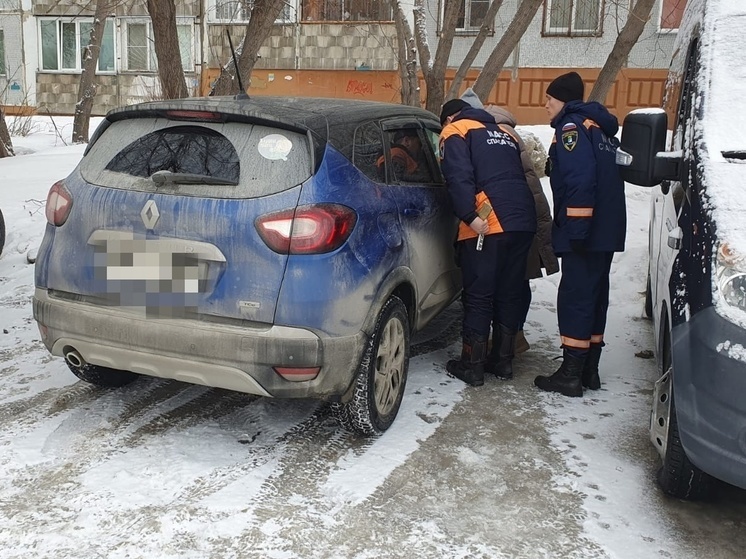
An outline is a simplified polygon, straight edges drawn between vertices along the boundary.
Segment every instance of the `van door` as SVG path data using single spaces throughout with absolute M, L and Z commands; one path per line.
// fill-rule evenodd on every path
M 696 171 L 691 165 L 694 138 L 693 113 L 696 85 L 697 60 L 699 55 L 698 42 L 696 38 L 691 44 L 685 58 L 680 91 L 670 151 L 682 151 L 684 164 L 680 175 L 682 180 L 672 181 L 664 181 L 654 196 L 654 215 L 651 224 L 653 235 L 653 244 L 651 254 L 651 288 L 654 304 L 654 316 L 660 318 L 660 303 L 666 300 L 672 323 L 677 321 L 672 305 L 671 287 L 673 268 L 679 252 L 683 247 L 685 234 L 682 221 L 685 208 L 688 204 L 689 189 L 691 185 L 691 173 Z M 662 328 L 669 328 L 663 324 L 655 333 L 656 337 L 660 335 Z

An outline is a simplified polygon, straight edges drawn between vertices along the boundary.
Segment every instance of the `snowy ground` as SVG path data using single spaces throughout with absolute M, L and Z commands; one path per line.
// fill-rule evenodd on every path
M 44 350 L 31 314 L 33 271 L 25 256 L 39 245 L 46 224 L 43 205 L 49 186 L 72 171 L 85 147 L 64 145 L 71 132 L 70 118 L 35 118 L 31 135 L 13 138 L 19 157 L 0 160 L 0 205 L 8 228 L 0 268 L 0 558 L 185 558 L 578 557 L 638 558 L 643 557 L 740 557 L 746 545 L 746 497 L 734 488 L 724 488 L 717 504 L 688 504 L 664 498 L 653 483 L 658 457 L 646 438 L 652 382 L 656 377 L 650 322 L 641 316 L 646 264 L 648 190 L 628 185 L 628 249 L 614 258 L 607 344 L 602 363 L 603 389 L 578 400 L 540 393 L 531 386 L 534 375 L 555 369 L 559 353 L 554 305 L 558 275 L 533 282 L 534 298 L 526 330 L 533 349 L 516 361 L 517 379 L 511 384 L 490 379 L 483 388 L 469 388 L 444 374 L 445 359 L 456 353 L 457 309 L 450 309 L 416 345 L 405 400 L 393 428 L 378 440 L 363 441 L 336 428 L 326 406 L 313 402 L 278 401 L 162 380 L 142 379 L 123 389 L 107 391 L 78 382 L 62 361 Z M 549 127 L 526 127 L 547 143 L 551 136 Z

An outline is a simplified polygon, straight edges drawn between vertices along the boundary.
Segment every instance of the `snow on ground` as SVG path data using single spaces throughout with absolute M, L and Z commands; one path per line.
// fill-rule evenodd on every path
M 661 497 L 652 480 L 657 458 L 647 439 L 647 419 L 655 371 L 650 323 L 641 316 L 646 263 L 648 190 L 628 185 L 628 249 L 614 258 L 607 344 L 602 363 L 604 389 L 578 400 L 540 393 L 531 386 L 533 376 L 557 366 L 558 342 L 554 305 L 559 274 L 534 281 L 532 309 L 526 331 L 533 350 L 517 359 L 515 383 L 488 382 L 482 389 L 467 388 L 444 374 L 444 361 L 459 350 L 456 344 L 412 358 L 405 402 L 392 429 L 379 439 L 363 442 L 336 429 L 325 406 L 312 402 L 278 401 L 155 379 L 142 380 L 120 391 L 104 391 L 77 381 L 60 359 L 50 357 L 43 347 L 30 312 L 34 270 L 25 257 L 39 245 L 46 225 L 43 204 L 50 186 L 73 170 L 85 146 L 66 146 L 71 119 L 34 117 L 32 135 L 13 138 L 19 157 L 0 160 L 0 204 L 7 226 L 6 244 L 0 263 L 0 506 L 2 557 L 613 557 L 701 557 L 705 549 L 711 557 L 737 556 L 745 537 L 711 547 L 680 507 Z M 525 127 L 548 145 L 552 130 L 547 126 Z

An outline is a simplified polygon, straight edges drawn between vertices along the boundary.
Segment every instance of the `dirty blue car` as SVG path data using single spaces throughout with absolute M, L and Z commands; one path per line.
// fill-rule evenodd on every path
M 406 385 L 411 337 L 457 297 L 462 285 L 452 250 L 457 226 L 437 164 L 438 119 L 426 110 L 394 104 L 332 99 L 248 97 L 191 99 L 138 104 L 114 110 L 101 122 L 75 171 L 52 186 L 45 206 L 48 223 L 36 264 L 33 309 L 45 345 L 53 355 L 60 356 L 80 379 L 100 386 L 119 387 L 145 375 L 279 398 L 313 398 L 329 401 L 342 426 L 370 436 L 387 430 L 396 417 Z M 399 140 L 404 134 L 421 146 L 411 170 L 402 168 Z

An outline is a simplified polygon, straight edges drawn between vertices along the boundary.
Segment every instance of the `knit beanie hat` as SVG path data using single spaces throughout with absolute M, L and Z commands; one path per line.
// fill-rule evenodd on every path
M 547 94 L 556 99 L 565 103 L 576 100 L 582 101 L 584 96 L 584 84 L 582 79 L 577 72 L 570 72 L 559 76 L 551 82 L 546 91 Z
M 447 118 L 459 112 L 465 108 L 469 108 L 472 106 L 465 101 L 461 99 L 451 99 L 444 104 L 441 111 L 440 117 L 440 121 L 441 125 L 445 124 Z
M 476 93 L 475 93 L 471 87 L 468 87 L 465 91 L 460 98 L 468 103 L 474 108 L 484 108 L 483 104 Z

